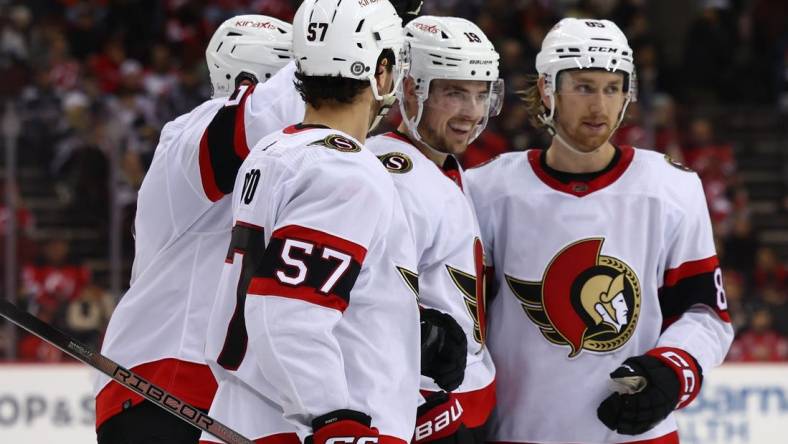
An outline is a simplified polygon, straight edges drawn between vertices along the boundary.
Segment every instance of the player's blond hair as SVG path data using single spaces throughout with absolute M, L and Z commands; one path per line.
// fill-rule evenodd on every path
M 539 118 L 539 116 L 547 114 L 547 110 L 542 101 L 538 85 L 539 76 L 534 74 L 526 75 L 526 88 L 515 92 L 524 103 L 528 113 L 531 125 L 538 129 L 543 129 L 547 127 Z

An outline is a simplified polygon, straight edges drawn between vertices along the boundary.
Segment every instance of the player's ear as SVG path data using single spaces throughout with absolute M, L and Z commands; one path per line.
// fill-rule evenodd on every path
M 405 109 L 407 114 L 412 117 L 415 116 L 416 111 L 417 107 L 417 100 L 415 86 L 416 84 L 414 79 L 410 76 L 406 76 L 402 81 L 402 85 L 401 86 L 403 93 Z
M 551 107 L 551 101 L 550 103 L 551 98 L 546 91 L 546 85 L 544 76 L 539 76 L 537 83 L 538 90 L 541 98 L 542 103 L 545 107 L 548 111 Z
M 391 62 L 387 57 L 381 57 L 376 68 L 376 72 L 375 76 L 378 90 L 381 94 L 386 94 L 391 90 L 393 82 L 393 78 Z

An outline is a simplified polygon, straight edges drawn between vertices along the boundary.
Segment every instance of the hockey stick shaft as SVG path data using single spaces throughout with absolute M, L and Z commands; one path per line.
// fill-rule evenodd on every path
M 7 300 L 0 298 L 0 315 L 22 328 L 37 336 L 78 360 L 100 371 L 130 390 L 140 395 L 161 408 L 195 427 L 211 434 L 229 444 L 254 444 L 253 442 L 194 407 L 183 401 L 147 380 L 99 353 L 93 351 L 69 337 L 49 324 L 20 309 Z

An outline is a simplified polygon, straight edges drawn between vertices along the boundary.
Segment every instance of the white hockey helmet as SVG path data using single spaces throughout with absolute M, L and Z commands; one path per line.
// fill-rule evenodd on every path
M 557 81 L 561 71 L 573 69 L 599 69 L 611 72 L 621 72 L 625 74 L 625 102 L 619 117 L 619 124 L 623 120 L 626 109 L 629 103 L 636 100 L 637 84 L 633 54 L 626 37 L 616 24 L 608 20 L 564 18 L 549 31 L 543 40 L 541 49 L 536 58 L 536 68 L 539 75 L 545 78 L 545 92 L 550 100 L 550 113 L 539 117 L 549 128 L 553 128 L 553 119 L 555 112 L 555 92 L 558 87 Z
M 277 19 L 262 15 L 240 15 L 228 19 L 219 26 L 213 35 L 206 50 L 206 58 L 213 90 L 213 98 L 229 96 L 234 90 L 237 76 L 243 73 L 253 76 L 258 82 L 265 82 L 292 59 L 292 25 Z
M 415 116 L 408 118 L 405 109 L 404 91 L 400 90 L 400 107 L 403 118 L 412 136 L 423 143 L 418 127 L 424 108 L 424 104 L 429 97 L 431 82 L 436 79 L 490 81 L 488 104 L 488 110 L 471 135 L 469 143 L 476 139 L 486 126 L 490 116 L 495 116 L 500 113 L 503 102 L 503 80 L 499 78 L 499 55 L 490 41 L 479 27 L 466 19 L 455 17 L 422 16 L 415 19 L 408 24 L 405 29 L 406 40 L 410 47 L 410 65 L 408 75 L 413 79 L 418 108 Z
M 369 81 L 374 97 L 379 101 L 390 101 L 389 107 L 393 103 L 402 75 L 402 64 L 404 60 L 402 22 L 389 0 L 305 0 L 295 14 L 293 26 L 293 50 L 299 73 L 309 76 L 332 76 Z M 387 49 L 392 50 L 396 59 L 393 69 L 395 83 L 391 93 L 382 94 L 378 91 L 375 77 L 378 60 L 382 52 Z

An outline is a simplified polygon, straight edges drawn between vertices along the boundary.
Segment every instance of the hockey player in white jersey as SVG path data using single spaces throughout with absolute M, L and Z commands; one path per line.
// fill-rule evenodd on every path
M 208 328 L 206 359 L 220 384 L 209 415 L 259 443 L 361 443 L 404 444 L 410 440 L 414 429 L 419 379 L 419 327 L 415 284 L 415 253 L 412 239 L 395 187 L 379 160 L 363 146 L 370 125 L 399 85 L 403 51 L 401 20 L 388 0 L 332 2 L 305 0 L 297 11 L 293 25 L 293 50 L 297 65 L 297 87 L 307 104 L 303 122 L 266 136 L 252 150 L 240 168 L 233 193 L 233 234 Z M 212 436 L 203 433 L 202 442 L 216 442 Z
M 204 360 L 205 327 L 220 275 L 232 224 L 230 200 L 224 195 L 231 192 L 238 168 L 253 144 L 282 125 L 277 115 L 294 113 L 288 109 L 300 106 L 298 101 L 279 101 L 277 96 L 288 93 L 267 94 L 267 103 L 256 101 L 251 93 L 291 59 L 291 25 L 273 18 L 257 15 L 241 15 L 225 21 L 215 32 L 206 51 L 214 98 L 168 124 L 163 128 L 153 161 L 140 189 L 135 224 L 135 256 L 130 287 L 115 310 L 106 332 L 102 353 L 198 408 L 208 409 L 216 388 L 216 382 Z M 98 443 L 197 443 L 200 431 L 144 400 L 138 395 L 101 375 L 96 382 L 96 422 Z
M 721 363 L 732 341 L 732 332 L 706 203 L 698 175 L 654 151 L 612 145 L 610 139 L 636 94 L 633 54 L 622 31 L 610 20 L 562 19 L 546 36 L 536 60 L 538 79 L 524 95 L 531 116 L 554 135 L 549 149 L 505 154 L 482 167 L 469 171 L 467 183 L 477 210 L 486 251 L 494 267 L 495 293 L 489 305 L 489 346 L 497 368 L 498 402 L 490 426 L 488 441 L 514 443 L 679 443 L 677 426 L 671 412 L 689 405 L 702 387 L 703 375 Z
M 498 78 L 498 55 L 492 44 L 477 26 L 463 18 L 424 16 L 416 19 L 406 26 L 405 33 L 411 49 L 410 70 L 400 94 L 400 107 L 404 119 L 397 131 L 371 138 L 367 144 L 392 174 L 415 238 L 418 262 L 420 304 L 433 310 L 423 310 L 422 316 L 442 318 L 450 326 L 455 319 L 462 329 L 447 329 L 443 339 L 447 343 L 467 343 L 466 359 L 458 360 L 446 355 L 456 348 L 449 347 L 437 355 L 430 352 L 429 329 L 423 329 L 425 350 L 422 369 L 422 384 L 427 400 L 420 406 L 414 442 L 453 443 L 484 443 L 484 428 L 495 401 L 495 372 L 491 357 L 485 346 L 485 312 L 483 254 L 478 225 L 470 200 L 463 191 L 463 173 L 456 159 L 483 130 L 489 117 L 500 112 L 503 82 Z

